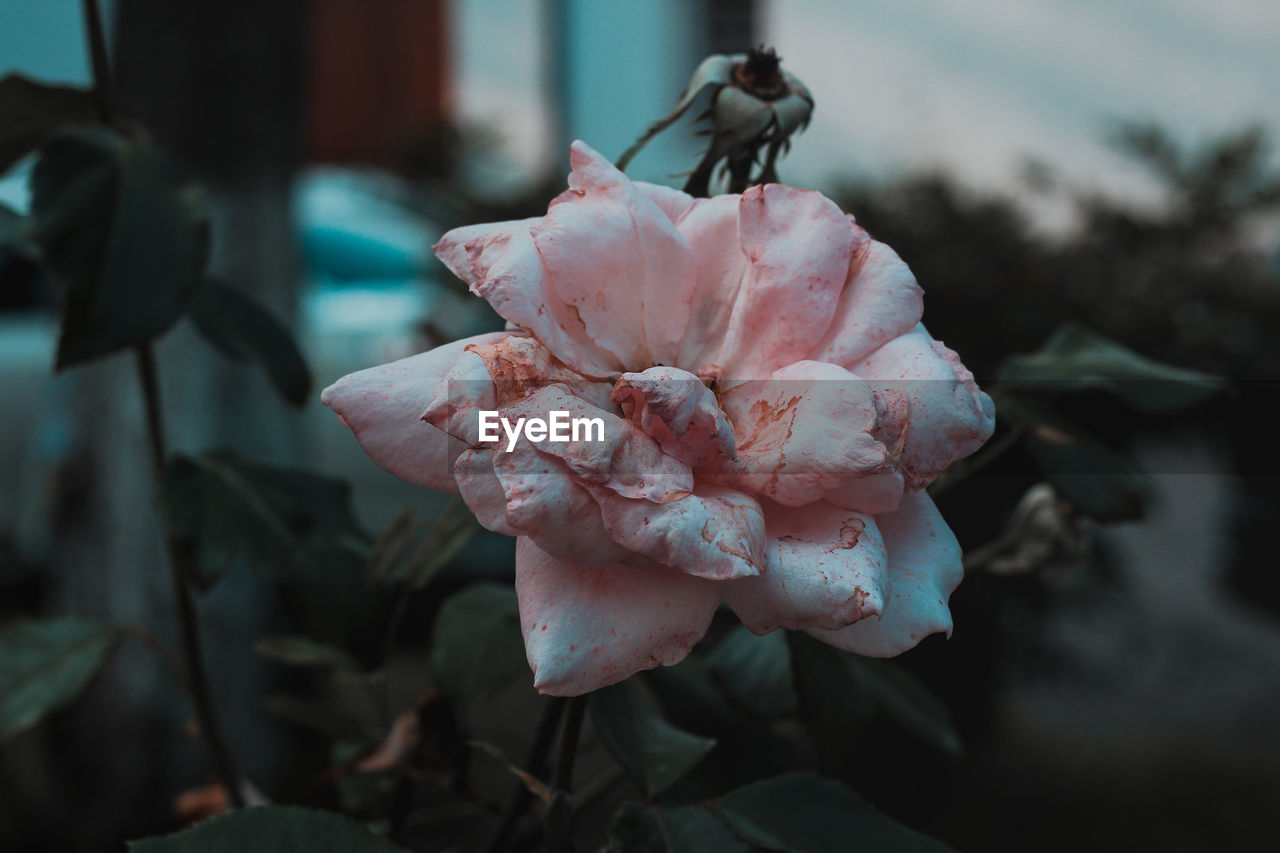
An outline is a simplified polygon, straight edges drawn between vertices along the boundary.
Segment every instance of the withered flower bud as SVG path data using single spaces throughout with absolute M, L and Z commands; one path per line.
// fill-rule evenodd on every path
M 707 196 L 714 169 L 723 160 L 722 172 L 730 176 L 728 192 L 741 192 L 756 183 L 777 182 L 776 160 L 789 146 L 789 136 L 808 125 L 814 105 L 813 97 L 803 83 L 782 69 L 775 50 L 757 47 L 744 54 L 710 56 L 701 63 L 670 114 L 655 123 L 620 158 L 617 165 L 622 170 L 647 142 L 682 116 L 705 90 L 711 89 L 710 106 L 696 121 L 710 121 L 711 127 L 700 132 L 712 138 L 698 165 L 690 172 L 683 190 L 695 196 Z M 759 164 L 759 170 L 752 176 L 752 169 Z

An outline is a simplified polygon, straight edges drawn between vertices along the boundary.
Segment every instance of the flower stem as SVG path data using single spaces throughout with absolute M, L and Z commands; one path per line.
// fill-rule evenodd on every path
M 548 755 L 567 702 L 559 698 L 552 698 L 545 707 L 538 721 L 524 770 L 539 779 L 545 775 Z M 531 796 L 527 788 L 522 783 L 508 802 L 496 827 L 480 848 L 488 853 L 495 853 L 502 848 L 516 827 L 521 816 L 525 813 Z
M 574 697 L 570 702 L 560 744 L 552 785 L 553 791 L 563 791 L 566 795 L 571 793 L 573 774 L 579 740 L 587 704 L 587 695 Z
M 104 125 L 112 126 L 115 120 L 114 109 L 114 92 L 111 79 L 105 36 L 97 0 L 82 0 L 82 7 L 90 56 L 94 93 L 98 108 L 99 119 Z
M 180 638 L 180 647 L 186 673 L 185 683 L 195 708 L 200 731 L 221 782 L 232 805 L 237 809 L 244 806 L 238 775 L 221 733 L 215 714 L 204 663 L 196 610 L 187 581 L 188 552 L 181 542 L 167 532 L 164 537 L 173 587 L 175 612 Z M 137 346 L 135 351 L 140 382 L 143 393 L 153 475 L 159 504 L 164 507 L 166 452 L 157 378 L 152 350 L 149 342 Z

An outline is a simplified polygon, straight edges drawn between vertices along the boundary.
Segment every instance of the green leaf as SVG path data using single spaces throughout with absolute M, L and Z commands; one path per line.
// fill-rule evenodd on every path
M 45 84 L 12 72 L 0 79 L 0 174 L 4 173 L 20 159 L 40 146 L 48 136 L 63 126 L 70 124 L 95 122 L 98 117 L 97 104 L 92 92 L 82 88 Z
M 843 784 L 811 774 L 796 772 L 747 785 L 704 805 L 741 838 L 755 847 L 793 853 L 845 853 L 850 850 L 866 853 L 942 853 L 951 849 L 941 842 L 918 833 L 888 818 Z
M 650 797 L 662 792 L 678 781 L 705 757 L 715 745 L 715 740 L 696 736 L 675 727 L 662 718 L 645 699 L 636 683 L 628 681 L 595 691 L 590 695 L 588 710 L 591 722 L 601 742 L 633 780 Z
M 250 296 L 220 282 L 205 280 L 197 287 L 189 309 L 189 315 L 197 330 L 214 346 L 232 359 L 256 363 L 264 369 L 268 377 L 284 399 L 296 407 L 304 405 L 310 394 L 312 379 L 309 369 L 288 328 Z
M 880 714 L 919 740 L 945 753 L 956 754 L 963 747 L 944 704 L 915 677 L 895 664 L 842 651 L 802 633 L 792 631 L 787 634 L 801 717 L 824 751 L 825 768 L 835 771 L 856 758 L 862 728 L 875 714 Z
M 773 716 L 792 713 L 796 710 L 796 695 L 792 685 L 791 666 L 785 634 L 779 630 L 759 637 L 741 625 L 737 626 L 719 643 L 709 657 L 708 662 L 717 679 L 737 702 L 763 716 Z
M 293 666 L 359 670 L 359 664 L 343 650 L 302 635 L 274 635 L 260 639 L 255 645 L 255 650 L 259 655 L 277 662 Z
M 332 697 L 311 698 L 285 694 L 267 696 L 264 703 L 268 711 L 280 718 L 327 738 L 341 742 L 365 743 L 376 737 L 377 732 L 359 713 L 355 713 L 342 702 Z
M 811 774 L 792 773 L 752 783 L 722 796 L 694 805 L 675 807 L 647 807 L 625 802 L 615 814 L 609 828 L 610 848 L 621 853 L 691 853 L 704 850 L 729 851 L 763 850 L 790 853 L 944 853 L 952 848 L 889 819 L 840 782 Z
M 133 853 L 264 853 L 283 853 L 287 851 L 304 851 L 314 853 L 404 853 L 402 849 L 353 820 L 333 813 L 290 806 L 266 806 L 240 810 L 204 821 L 172 835 L 129 842 L 129 850 Z
M 608 829 L 609 849 L 617 853 L 702 853 L 706 851 L 723 851 L 727 853 L 748 853 L 752 848 L 738 837 L 724 822 L 699 805 L 672 807 L 648 807 L 627 801 L 614 815 Z
M 433 634 L 431 663 L 441 689 L 464 714 L 471 712 L 519 675 L 528 673 L 515 592 L 511 587 L 495 584 L 479 584 L 467 587 L 444 602 L 437 616 Z
M 1036 353 L 1009 357 L 996 374 L 997 381 L 1019 390 L 1054 393 L 1100 390 L 1111 394 L 1138 410 L 1157 414 L 1172 413 L 1202 402 L 1225 387 L 1224 379 L 1200 372 L 1164 364 L 1145 357 L 1117 343 L 1079 326 L 1068 324 L 1058 329 Z
M 955 729 L 946 706 L 923 684 L 913 675 L 897 665 L 887 661 L 863 657 L 855 654 L 846 654 L 845 660 L 861 688 L 885 715 L 919 740 L 945 753 L 956 754 L 962 750 L 962 742 Z
M 367 538 L 351 511 L 349 486 L 341 481 L 300 470 L 255 463 L 226 452 L 214 452 L 195 457 L 175 456 L 166 468 L 169 529 L 187 547 L 190 554 L 191 581 L 206 591 L 243 556 L 268 577 L 278 579 L 294 578 L 335 550 L 362 552 Z
M 207 259 L 207 219 L 188 193 L 183 191 L 166 156 L 155 148 L 100 129 L 65 132 L 50 141 L 31 175 L 33 239 L 40 248 L 46 268 L 65 291 L 62 324 L 56 362 L 58 370 L 151 340 L 168 329 L 184 312 Z
M 0 739 L 8 738 L 34 725 L 49 714 L 65 706 L 83 691 L 109 658 L 123 636 L 116 626 L 68 618 L 54 620 L 20 622 L 0 630 Z
M 1055 430 L 1040 430 L 1027 437 L 1026 447 L 1060 497 L 1088 516 L 1103 522 L 1115 522 L 1140 519 L 1144 516 L 1146 493 L 1142 476 L 1129 460 L 1097 442 L 1079 435 Z
M 791 667 L 800 718 L 814 741 L 821 745 L 818 757 L 825 772 L 836 773 L 855 762 L 860 748 L 860 736 L 877 709 L 875 704 L 850 672 L 847 658 L 850 654 L 821 642 L 801 632 L 787 630 L 786 638 L 791 657 Z

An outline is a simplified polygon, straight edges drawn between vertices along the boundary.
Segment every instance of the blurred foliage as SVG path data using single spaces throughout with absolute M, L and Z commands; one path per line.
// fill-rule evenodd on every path
M 1257 217 L 1280 210 L 1280 175 L 1267 173 L 1269 148 L 1262 132 L 1254 128 L 1210 142 L 1198 155 L 1183 150 L 1167 133 L 1151 127 L 1125 124 L 1117 132 L 1119 148 L 1149 166 L 1164 190 L 1165 201 L 1152 209 L 1140 209 L 1108 195 L 1083 194 L 1051 183 L 1044 190 L 1072 201 L 1078 223 L 1065 238 L 1051 238 L 1035 231 L 1015 199 L 972 193 L 944 174 L 912 175 L 885 185 L 844 183 L 828 193 L 864 227 L 903 256 L 925 288 L 930 330 L 959 352 L 982 382 L 1010 352 L 1033 351 L 1064 322 L 1074 321 L 1153 359 L 1235 378 L 1280 376 L 1280 341 L 1268 332 L 1280 323 L 1280 295 L 1275 268 L 1256 239 Z
M 477 525 L 460 504 L 423 523 L 403 512 L 371 540 L 354 518 L 347 484 L 309 472 L 213 452 L 163 459 L 167 532 L 181 583 L 205 592 L 247 564 L 281 605 L 283 631 L 256 639 L 256 652 L 286 674 L 265 708 L 311 733 L 325 769 L 310 784 L 271 791 L 273 799 L 323 805 L 328 812 L 277 806 L 242 811 L 132 846 L 141 851 L 292 849 L 394 850 L 381 834 L 424 850 L 470 846 L 483 835 L 490 850 L 568 847 L 571 810 L 585 816 L 599 796 L 612 850 L 847 850 L 942 850 L 946 847 L 897 823 L 929 825 L 943 785 L 990 731 L 994 695 L 1021 658 L 1045 670 L 1051 657 L 1037 646 L 1038 615 L 1057 604 L 1038 566 L 1023 566 L 1015 579 L 972 576 L 952 600 L 968 636 L 946 647 L 930 641 L 893 663 L 846 654 L 798 632 L 760 637 L 722 623 L 684 662 L 599 691 L 588 701 L 591 737 L 614 762 L 586 784 L 558 789 L 574 762 L 582 707 L 520 695 L 518 706 L 505 705 L 527 676 L 514 590 L 445 573 Z M 1223 397 L 1217 375 L 1246 380 L 1280 373 L 1280 297 L 1274 269 L 1256 243 L 1255 222 L 1280 206 L 1280 180 L 1267 172 L 1265 137 L 1249 129 L 1191 153 L 1151 126 L 1124 125 L 1115 134 L 1116 146 L 1140 159 L 1167 190 L 1165 204 L 1144 212 L 1100 196 L 1077 196 L 1078 228 L 1063 239 L 1034 233 L 1012 199 L 974 197 L 943 176 L 908 177 L 887 186 L 846 186 L 833 196 L 878 238 L 895 247 L 928 290 L 930 329 L 959 351 L 997 398 L 1002 433 L 938 486 L 963 498 L 948 515 L 965 541 L 995 540 L 1027 488 L 1045 478 L 1053 486 L 1039 508 L 1064 525 L 1139 517 L 1144 487 L 1127 454 L 1130 437 Z M 0 260 L 37 265 L 64 302 L 58 368 L 149 345 L 186 315 L 222 354 L 263 367 L 284 400 L 298 406 L 310 395 L 310 374 L 286 328 L 245 294 L 205 278 L 209 235 L 201 204 L 161 152 L 122 127 L 66 128 L 93 120 L 90 93 L 9 77 L 0 83 L 0 169 L 40 146 L 30 218 L 0 207 Z M 20 735 L 80 695 L 113 652 L 126 628 L 56 619 L 18 623 L 0 631 L 0 738 Z M 457 167 L 461 137 L 442 125 L 405 161 L 426 186 L 419 205 L 442 225 L 538 214 L 562 182 L 556 174 L 521 199 L 477 199 Z M 537 701 L 545 709 L 525 761 L 512 761 L 488 738 L 505 718 L 519 726 Z M 1012 484 L 985 485 L 968 475 L 982 469 L 1015 474 Z M 497 758 L 498 782 L 471 767 L 477 753 Z M 515 775 L 519 787 L 504 809 L 497 799 Z M 558 758 L 549 756 L 563 716 Z M 406 660 L 422 682 L 403 676 Z

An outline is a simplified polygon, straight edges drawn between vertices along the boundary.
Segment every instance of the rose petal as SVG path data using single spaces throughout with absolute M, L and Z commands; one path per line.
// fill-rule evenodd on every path
M 404 480 L 441 491 L 457 492 L 452 475 L 451 459 L 465 447 L 420 418 L 433 398 L 441 381 L 469 345 L 495 342 L 504 339 L 508 332 L 481 335 L 457 341 L 414 356 L 347 375 L 324 390 L 321 398 L 355 434 L 361 445 L 375 463 Z
M 620 405 L 624 415 L 655 439 L 666 453 L 693 467 L 699 467 L 720 458 L 735 459 L 735 446 L 733 428 L 710 388 L 699 377 L 674 367 L 655 367 L 639 373 L 625 373 L 615 384 L 611 398 Z
M 541 692 L 559 696 L 576 696 L 623 680 L 636 672 L 681 661 L 706 632 L 720 598 L 712 584 L 661 566 L 634 567 L 621 564 L 594 568 L 556 559 L 523 536 L 517 541 L 516 584 L 527 656 L 534 673 L 534 686 Z
M 862 478 L 879 472 L 886 466 L 886 448 L 872 434 L 877 422 L 877 408 L 870 388 L 864 380 L 835 365 L 804 361 L 780 369 L 767 379 L 744 382 L 723 393 L 723 403 L 734 425 L 738 449 L 737 461 L 723 463 L 716 468 L 716 480 L 743 487 L 790 507 L 817 501 L 852 478 Z
M 615 542 L 648 559 L 695 576 L 717 580 L 758 575 L 765 565 L 766 540 L 764 515 L 759 503 L 749 495 L 728 488 L 700 485 L 695 493 L 664 504 L 641 500 L 629 500 L 597 488 L 592 490 L 598 500 L 605 527 Z
M 603 429 L 587 429 L 592 439 L 561 442 L 548 440 L 535 444 L 522 437 L 517 444 L 533 444 L 539 453 L 558 459 L 575 477 L 587 483 L 602 485 L 625 497 L 652 501 L 660 503 L 672 500 L 693 491 L 693 475 L 688 465 L 664 453 L 654 439 L 629 420 L 597 407 L 559 385 L 551 385 L 532 391 L 520 401 L 503 409 L 501 414 L 514 424 L 520 418 L 547 418 L 550 412 L 567 412 L 570 422 L 579 418 L 602 421 Z
M 490 450 L 488 460 L 501 486 L 507 525 L 519 534 L 530 537 L 544 550 L 558 557 L 589 565 L 608 565 L 632 557 L 631 553 L 613 541 L 603 520 L 599 506 L 590 492 L 576 481 L 560 460 L 538 452 L 530 442 L 520 441 L 510 453 L 503 450 Z
M 517 536 L 523 532 L 509 523 L 506 511 L 506 496 L 501 482 L 495 472 L 492 458 L 493 450 L 486 448 L 470 448 L 460 454 L 454 466 L 454 478 L 461 496 L 480 524 L 487 529 L 504 535 Z
M 637 181 L 633 183 L 637 189 L 646 196 L 665 213 L 672 223 L 677 223 L 694 203 L 695 199 L 685 192 L 661 185 Z
M 910 270 L 891 247 L 873 240 L 848 217 L 856 246 L 850 279 L 842 294 L 833 320 L 826 333 L 812 349 L 810 359 L 838 364 L 858 372 L 854 365 L 885 343 L 912 330 L 921 318 L 923 310 L 923 292 Z
M 663 211 L 603 157 L 579 141 L 571 146 L 570 191 L 560 196 L 531 232 L 556 293 L 581 319 L 592 340 L 619 357 L 630 369 L 674 362 L 687 321 L 694 272 L 692 250 Z
M 724 336 L 747 269 L 747 257 L 743 252 L 738 233 L 739 197 L 734 194 L 709 198 L 698 198 L 677 223 L 679 230 L 693 249 L 695 270 L 688 322 L 675 365 L 699 375 L 705 366 L 716 365 L 717 376 Z
M 809 629 L 808 633 L 836 647 L 868 656 L 891 657 L 912 648 L 928 635 L 939 632 L 951 633 L 952 620 L 947 601 L 963 577 L 960 547 L 927 493 L 922 492 L 905 496 L 899 510 L 876 518 L 885 542 L 888 558 L 885 601 L 879 619 L 869 618 L 838 630 Z
M 804 358 L 831 325 L 850 267 L 853 239 L 847 220 L 836 205 L 821 194 L 777 184 L 768 184 L 747 189 L 740 200 L 738 227 L 741 249 L 749 264 L 730 319 L 718 363 L 729 380 L 742 380 L 767 377 L 776 369 Z
M 437 256 L 478 295 L 485 299 L 500 316 L 533 335 L 562 361 L 589 376 L 609 376 L 624 367 L 618 353 L 600 347 L 586 329 L 577 313 L 563 302 L 552 286 L 529 229 L 542 219 L 513 221 L 469 226 L 450 230 L 433 248 Z
M 770 540 L 766 570 L 758 577 L 729 581 L 719 585 L 728 603 L 748 628 L 759 635 L 780 628 L 840 628 L 881 611 L 886 560 L 885 549 L 877 523 L 869 516 L 821 502 L 798 508 L 771 506 L 766 510 L 766 533 Z
M 994 404 L 976 385 L 955 354 L 930 336 L 922 325 L 917 325 L 912 331 L 885 344 L 861 362 L 854 371 L 867 379 L 874 390 L 881 414 L 877 434 L 897 460 L 906 479 L 907 491 L 922 489 L 954 461 L 975 452 L 994 431 Z

